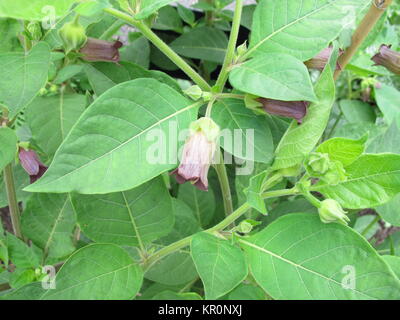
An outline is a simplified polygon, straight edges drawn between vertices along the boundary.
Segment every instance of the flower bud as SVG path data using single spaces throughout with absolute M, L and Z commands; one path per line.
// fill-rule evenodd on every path
M 329 163 L 329 168 L 326 173 L 325 173 L 321 179 L 322 180 L 326 183 L 332 185 L 336 185 L 339 183 L 347 180 L 346 172 L 344 168 L 342 163 L 339 161 L 333 161 Z
M 198 86 L 196 85 L 192 85 L 194 86 L 191 86 L 185 90 L 183 92 L 192 99 L 196 101 L 200 99 L 201 98 L 203 93 L 202 89 Z
M 317 177 L 324 174 L 328 171 L 330 163 L 329 155 L 325 153 L 314 152 L 309 155 L 307 164 L 306 165 L 307 172 L 313 177 Z
M 303 119 L 307 112 L 307 107 L 309 104 L 309 102 L 303 101 L 284 101 L 265 98 L 259 98 L 257 99 L 263 106 L 265 112 L 275 115 L 283 116 L 284 117 L 288 117 L 296 119 L 298 123 L 302 123 L 302 119 Z
M 26 29 L 29 34 L 30 39 L 32 40 L 39 41 L 41 38 L 43 34 L 42 35 L 42 31 L 40 23 L 36 21 L 32 21 L 27 25 Z
M 85 28 L 80 24 L 78 20 L 78 15 L 73 21 L 64 24 L 62 28 L 59 31 L 59 36 L 63 42 L 64 48 L 67 53 L 73 50 L 77 50 L 81 48 L 87 41 L 87 37 L 85 33 Z
M 304 62 L 305 65 L 310 69 L 315 69 L 320 70 L 322 71 L 325 67 L 329 60 L 333 50 L 333 47 L 329 47 L 324 49 L 311 59 Z M 337 62 L 336 66 L 336 70 L 341 70 L 341 68 L 339 64 Z M 343 50 L 339 50 L 339 56 L 343 54 Z
M 26 150 L 20 146 L 18 155 L 21 165 L 30 176 L 30 182 L 32 183 L 39 179 L 45 172 L 47 170 L 47 166 L 44 165 L 39 159 L 35 151 L 31 150 Z
M 371 60 L 374 61 L 376 66 L 382 66 L 384 67 L 393 73 L 399 75 L 400 73 L 400 53 L 390 49 L 391 45 L 388 46 L 383 44 L 379 47 L 379 52 L 372 57 Z
M 331 199 L 326 199 L 321 202 L 318 210 L 320 218 L 323 223 L 330 223 L 335 222 L 340 223 L 347 226 L 347 222 L 351 220 L 346 216 L 346 212 L 342 209 L 341 205 L 335 200 Z
M 210 118 L 203 117 L 194 122 L 190 126 L 190 135 L 185 144 L 183 150 L 182 159 L 178 168 L 171 173 L 176 175 L 177 182 L 181 184 L 189 181 L 201 190 L 208 191 L 208 171 L 215 152 L 217 148 L 216 142 L 220 132 L 219 126 Z
M 122 47 L 123 43 L 119 41 L 111 42 L 106 41 L 92 38 L 88 38 L 86 43 L 79 52 L 83 55 L 82 59 L 89 61 L 96 61 L 115 62 L 119 62 L 120 58 L 120 54 L 118 49 Z

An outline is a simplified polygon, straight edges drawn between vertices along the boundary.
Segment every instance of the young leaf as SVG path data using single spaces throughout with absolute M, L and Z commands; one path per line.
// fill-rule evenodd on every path
M 152 27 L 153 29 L 164 30 L 172 30 L 176 32 L 181 32 L 182 30 L 182 21 L 177 11 L 174 7 L 170 6 L 165 6 L 159 10 L 157 19 Z
M 317 191 L 321 193 L 327 198 L 331 198 L 336 200 L 345 208 L 353 209 L 370 208 L 386 203 L 398 193 L 400 192 L 400 155 L 387 153 L 385 154 L 366 154 L 361 156 L 354 162 L 350 166 L 346 167 L 347 180 L 339 182 L 337 185 L 317 184 L 311 187 L 311 191 Z
M 315 86 L 315 91 L 319 102 L 312 103 L 307 109 L 307 113 L 303 120 L 302 124 L 298 125 L 294 120 L 283 137 L 275 151 L 276 155 L 273 165 L 274 169 L 288 168 L 296 165 L 302 162 L 305 157 L 310 153 L 318 142 L 326 127 L 335 97 L 335 86 L 333 80 L 332 70 L 328 64 L 324 70 Z
M 0 70 L 2 70 L 2 76 L 0 79 L 0 104 L 4 104 L 9 110 L 9 118 L 11 119 L 17 115 L 37 94 L 40 89 L 46 84 L 50 62 L 50 51 L 49 47 L 46 43 L 40 42 L 30 50 L 27 54 L 21 53 L 8 53 L 0 54 Z
M 267 211 L 264 200 L 262 197 L 262 194 L 264 190 L 264 185 L 269 174 L 271 170 L 266 170 L 254 176 L 250 179 L 249 187 L 244 190 L 247 197 L 247 201 L 250 205 L 250 206 L 254 208 L 258 211 L 263 214 L 267 214 Z
M 346 25 L 350 24 L 355 20 L 357 12 L 369 4 L 362 0 L 324 0 L 314 1 L 310 0 L 304 1 L 282 1 L 260 0 L 254 13 L 250 46 L 251 55 L 256 56 L 274 53 L 288 53 L 300 60 L 305 61 L 312 58 L 329 44 L 332 40 L 336 38 Z
M 247 254 L 251 272 L 258 284 L 274 299 L 397 299 L 400 295 L 400 282 L 382 259 L 365 239 L 350 228 L 339 224 L 322 224 L 317 215 L 303 214 L 298 213 L 284 216 L 276 221 L 260 232 L 249 238 L 239 240 L 241 245 Z
M 144 19 L 148 17 L 164 6 L 168 5 L 170 3 L 174 1 L 172 0 L 142 0 L 140 3 L 140 7 L 139 12 L 135 15 L 135 19 Z
M 83 232 L 91 239 L 98 242 L 104 242 L 132 246 L 142 246 L 169 233 L 173 227 L 174 221 L 170 196 L 161 178 L 157 178 L 139 187 L 126 191 L 100 195 L 85 195 L 73 194 L 72 199 L 73 205 L 76 211 L 78 222 Z
M 13 161 L 17 150 L 17 137 L 14 130 L 11 129 L 6 127 L 0 127 L 0 147 L 1 145 L 0 152 L 0 171 L 2 171 L 6 165 Z
M 171 48 L 175 50 L 179 54 L 191 58 L 200 59 L 213 62 L 222 63 L 224 59 L 226 50 L 228 44 L 228 40 L 226 35 L 223 31 L 209 27 L 204 26 L 193 29 L 179 37 L 170 44 Z
M 23 287 L 0 298 L 10 300 L 16 299 L 19 300 L 132 300 L 136 295 L 142 285 L 143 273 L 141 269 L 125 250 L 113 244 L 90 244 L 77 251 L 66 261 L 58 272 L 54 281 L 56 288 L 51 290 L 42 288 L 42 283 L 33 283 Z
M 214 300 L 230 291 L 246 278 L 248 270 L 243 252 L 237 247 L 226 240 L 220 239 L 212 235 L 205 233 L 198 233 L 193 238 L 191 242 L 191 254 L 197 269 L 204 285 L 206 299 L 210 300 Z
M 265 116 L 257 116 L 251 110 L 246 108 L 244 102 L 238 99 L 223 99 L 215 104 L 212 109 L 212 118 L 220 127 L 222 131 L 221 135 L 222 139 L 220 141 L 223 149 L 238 158 L 241 159 L 266 163 L 271 163 L 274 148 L 272 134 Z
M 358 140 L 355 140 L 343 138 L 333 138 L 326 141 L 317 147 L 316 151 L 321 153 L 325 153 L 329 155 L 329 159 L 333 161 L 340 161 L 343 165 L 345 167 L 353 163 L 364 151 L 365 147 L 365 143 L 368 137 L 369 136 L 365 136 Z
M 177 138 L 169 127 L 179 130 L 187 128 L 196 117 L 199 104 L 193 103 L 168 86 L 153 79 L 136 79 L 116 86 L 105 93 L 86 109 L 56 153 L 53 161 L 43 177 L 24 190 L 32 192 L 54 192 L 58 193 L 74 191 L 84 194 L 107 193 L 128 190 L 133 188 L 176 166 L 175 159 L 167 159 L 159 157 L 167 157 L 167 151 L 173 148 L 170 143 L 176 143 Z
M 306 100 L 307 101 L 316 101 L 316 97 L 314 93 L 308 70 L 304 64 L 299 60 L 287 54 L 268 53 L 263 55 L 258 56 L 242 64 L 236 65 L 230 73 L 229 80 L 233 87 L 239 90 L 266 98 L 288 101 Z
M 85 109 L 87 102 L 85 95 L 73 94 L 65 94 L 61 93 L 60 95 L 47 97 L 38 97 L 29 104 L 26 110 L 26 119 L 32 133 L 32 137 L 40 148 L 45 152 L 48 157 L 52 157 L 75 123 Z
M 75 217 L 68 194 L 49 194 L 41 193 L 32 195 L 26 203 L 26 207 L 22 214 L 21 223 L 23 234 L 44 251 L 45 259 L 58 262 L 60 258 L 64 258 L 73 252 L 75 248 L 72 242 L 73 232 L 75 225 Z

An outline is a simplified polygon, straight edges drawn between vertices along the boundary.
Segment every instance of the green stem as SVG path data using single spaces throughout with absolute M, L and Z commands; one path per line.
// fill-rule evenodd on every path
M 371 228 L 380 220 L 380 216 L 378 215 L 372 220 L 374 221 L 370 221 L 372 222 L 367 225 L 367 226 L 361 233 L 362 236 L 366 236 L 366 235 Z
M 161 51 L 173 62 L 204 91 L 210 91 L 211 88 L 207 82 L 191 67 L 177 54 L 164 42 L 146 25 L 141 21 L 136 20 L 127 14 L 118 10 L 111 8 L 105 8 L 104 11 L 130 24 L 135 27 L 149 40 Z
M 229 216 L 233 211 L 232 199 L 229 182 L 228 176 L 226 170 L 222 153 L 220 149 L 219 150 L 219 157 L 220 163 L 214 165 L 215 170 L 216 170 L 220 185 L 223 198 L 225 213 L 226 216 Z
M 146 268 L 148 268 L 156 262 L 162 258 L 189 245 L 193 235 L 187 237 L 177 241 L 161 249 L 150 256 L 146 259 L 145 264 Z M 204 231 L 205 232 L 211 233 L 222 230 L 229 226 L 251 208 L 250 207 L 249 203 L 245 203 L 238 208 L 218 224 Z M 291 195 L 297 194 L 299 189 L 295 188 L 289 189 L 278 190 L 266 192 L 263 195 L 263 199 L 270 198 Z
M 14 233 L 18 238 L 23 239 L 21 230 L 20 221 L 20 214 L 18 202 L 16 194 L 14 180 L 12 166 L 12 162 L 4 168 L 4 178 L 7 196 L 12 225 Z
M 245 96 L 241 94 L 222 93 L 220 93 L 216 95 L 217 98 L 228 99 L 239 99 L 244 100 Z
M 236 0 L 235 9 L 233 18 L 232 27 L 229 40 L 227 50 L 221 71 L 218 77 L 215 87 L 218 92 L 222 92 L 226 82 L 228 78 L 229 70 L 233 62 L 235 54 L 237 40 L 239 32 L 242 12 L 243 2 L 242 0 Z
M 125 23 L 125 22 L 118 20 L 117 20 L 106 30 L 103 32 L 99 39 L 103 40 L 107 40 L 111 38 L 116 32 L 120 30 L 120 29 Z

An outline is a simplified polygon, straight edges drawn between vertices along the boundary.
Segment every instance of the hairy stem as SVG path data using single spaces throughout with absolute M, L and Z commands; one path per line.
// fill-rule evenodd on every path
M 187 75 L 191 79 L 204 91 L 210 91 L 211 88 L 207 82 L 191 67 L 177 54 L 161 39 L 146 25 L 141 21 L 136 20 L 129 15 L 125 13 L 115 9 L 111 8 L 105 8 L 104 11 L 118 18 L 135 27 L 149 40 L 161 51 Z
M 146 259 L 145 263 L 145 267 L 148 268 L 156 262 L 162 258 L 185 247 L 189 245 L 193 235 L 192 235 L 177 241 L 161 249 L 150 256 Z M 204 231 L 210 233 L 222 230 L 231 225 L 235 221 L 239 218 L 250 209 L 250 205 L 248 203 L 244 203 L 231 214 L 228 216 L 218 224 Z M 264 199 L 269 198 L 291 195 L 298 194 L 299 192 L 297 188 L 277 190 L 266 192 L 262 195 Z
M 373 28 L 387 7 L 391 4 L 392 0 L 373 0 L 372 4 L 369 10 L 361 22 L 358 26 L 352 37 L 351 45 L 347 48 L 343 54 L 338 60 L 338 62 L 342 69 L 335 71 L 334 78 L 336 80 L 357 51 L 360 46 Z
M 235 8 L 232 25 L 230 36 L 226 53 L 224 61 L 222 67 L 215 86 L 218 92 L 222 92 L 228 77 L 229 71 L 234 59 L 236 47 L 237 40 L 239 32 L 243 4 L 243 0 L 236 0 Z
M 13 174 L 12 163 L 9 163 L 4 169 L 4 178 L 7 196 L 12 225 L 14 233 L 18 238 L 23 239 L 20 223 L 20 214 L 19 207 L 16 194 Z

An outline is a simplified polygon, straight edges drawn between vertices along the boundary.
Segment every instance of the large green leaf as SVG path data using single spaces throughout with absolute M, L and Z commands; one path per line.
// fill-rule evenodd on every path
M 80 195 L 76 194 L 72 196 L 73 205 L 77 213 L 78 222 L 83 232 L 91 239 L 98 242 L 116 243 L 120 245 L 141 246 L 169 233 L 173 226 L 174 222 L 171 200 L 167 189 L 161 178 L 157 178 L 136 188 L 127 191 L 101 195 Z
M 40 253 L 35 250 L 33 246 L 29 246 L 23 241 L 12 234 L 7 232 L 6 245 L 7 245 L 9 258 L 16 267 L 21 268 L 35 268 L 39 267 L 40 263 Z
M 32 137 L 40 148 L 45 152 L 47 156 L 52 157 L 75 123 L 84 110 L 87 102 L 85 95 L 73 94 L 59 94 L 61 95 L 46 97 L 38 97 L 27 107 L 26 114 L 26 119 L 32 133 Z
M 91 244 L 77 251 L 66 261 L 57 274 L 55 280 L 56 289 L 43 289 L 40 283 L 34 283 L 23 287 L 5 296 L 1 297 L 2 299 L 42 300 L 131 300 L 135 297 L 141 286 L 143 278 L 143 272 L 137 264 L 124 249 L 112 244 Z
M 8 164 L 14 159 L 17 149 L 17 137 L 15 133 L 12 129 L 5 127 L 0 127 L 0 171 Z
M 193 29 L 179 37 L 170 44 L 171 48 L 175 50 L 179 54 L 191 58 L 200 59 L 220 63 L 222 63 L 224 59 L 228 42 L 227 36 L 223 31 L 209 27 L 204 26 Z
M 318 142 L 324 131 L 328 122 L 330 113 L 335 97 L 335 86 L 333 80 L 332 70 L 328 64 L 316 84 L 315 91 L 319 102 L 312 103 L 307 109 L 307 113 L 303 120 L 302 124 L 298 124 L 294 120 L 281 140 L 275 152 L 276 157 L 273 165 L 274 169 L 288 168 L 296 165 L 302 162 L 305 157 L 310 153 Z
M 374 109 L 371 105 L 362 101 L 358 100 L 350 100 L 344 99 L 340 101 L 340 107 L 347 121 L 351 123 L 366 122 L 375 123 L 376 117 Z
M 56 0 L 58 1 L 50 0 L 2 0 L 0 3 L 0 16 L 9 17 L 16 19 L 31 20 L 41 20 L 47 17 L 51 19 L 54 19 L 63 15 L 67 13 L 73 3 L 77 2 L 77 0 Z
M 354 162 L 350 166 L 346 167 L 347 180 L 339 182 L 337 185 L 331 185 L 320 183 L 311 187 L 311 190 L 321 192 L 325 197 L 337 200 L 343 207 L 351 209 L 357 209 L 374 207 L 386 203 L 398 193 L 400 192 L 400 155 L 396 154 L 385 153 L 383 154 L 366 154 L 361 156 Z
M 64 258 L 73 252 L 75 248 L 72 241 L 75 224 L 75 217 L 68 194 L 49 194 L 42 193 L 34 194 L 27 202 L 26 207 L 22 215 L 21 222 L 23 234 L 44 251 L 45 258 L 52 261 L 56 261 L 60 258 Z
M 228 241 L 206 233 L 197 233 L 191 241 L 191 254 L 197 269 L 204 285 L 206 299 L 214 300 L 230 291 L 246 278 L 248 273 L 248 269 L 243 252 L 237 247 L 232 244 Z
M 21 53 L 8 53 L 0 54 L 0 70 L 2 70 L 2 75 L 0 79 L 0 104 L 4 104 L 9 110 L 9 117 L 12 118 L 34 98 L 47 81 L 48 71 L 50 63 L 50 49 L 46 43 L 40 42 L 30 50 L 27 54 Z
M 167 151 L 174 151 L 174 146 L 177 142 L 176 132 L 188 128 L 189 124 L 196 118 L 198 104 L 193 103 L 168 86 L 153 79 L 138 79 L 123 83 L 112 88 L 95 101 L 82 115 L 56 153 L 53 161 L 43 177 L 25 189 L 31 192 L 54 192 L 58 193 L 74 191 L 84 194 L 107 193 L 131 189 L 143 183 L 176 166 L 175 157 L 168 157 Z
M 179 87 L 175 80 L 164 73 L 159 71 L 147 70 L 140 66 L 129 62 L 122 61 L 118 64 L 114 64 L 105 62 L 99 62 L 85 65 L 84 69 L 90 83 L 97 96 L 99 96 L 111 88 L 120 83 L 139 78 L 153 78 L 170 86 L 175 89 L 179 90 Z
M 212 111 L 212 118 L 220 126 L 222 133 L 221 146 L 228 152 L 238 158 L 257 162 L 268 163 L 272 160 L 274 148 L 272 134 L 265 116 L 257 116 L 251 110 L 247 108 L 242 100 L 236 99 L 224 99 L 214 105 Z
M 239 90 L 259 96 L 274 99 L 288 101 L 306 100 L 307 101 L 317 101 L 313 89 L 308 70 L 304 64 L 299 60 L 289 55 L 285 54 L 268 53 L 261 55 L 235 67 L 230 73 L 229 79 L 232 86 Z
M 274 299 L 400 299 L 400 282 L 382 259 L 364 238 L 350 228 L 339 224 L 322 224 L 317 215 L 303 214 L 290 214 L 279 219 L 255 235 L 245 239 L 239 240 L 247 254 L 251 272 L 258 284 Z
M 370 4 L 363 0 L 305 0 L 301 1 L 261 0 L 258 4 L 253 17 L 252 31 L 249 51 L 252 56 L 274 53 L 287 53 L 303 61 L 307 60 L 311 58 L 324 48 L 334 39 L 338 36 L 342 29 L 354 21 L 358 10 Z

